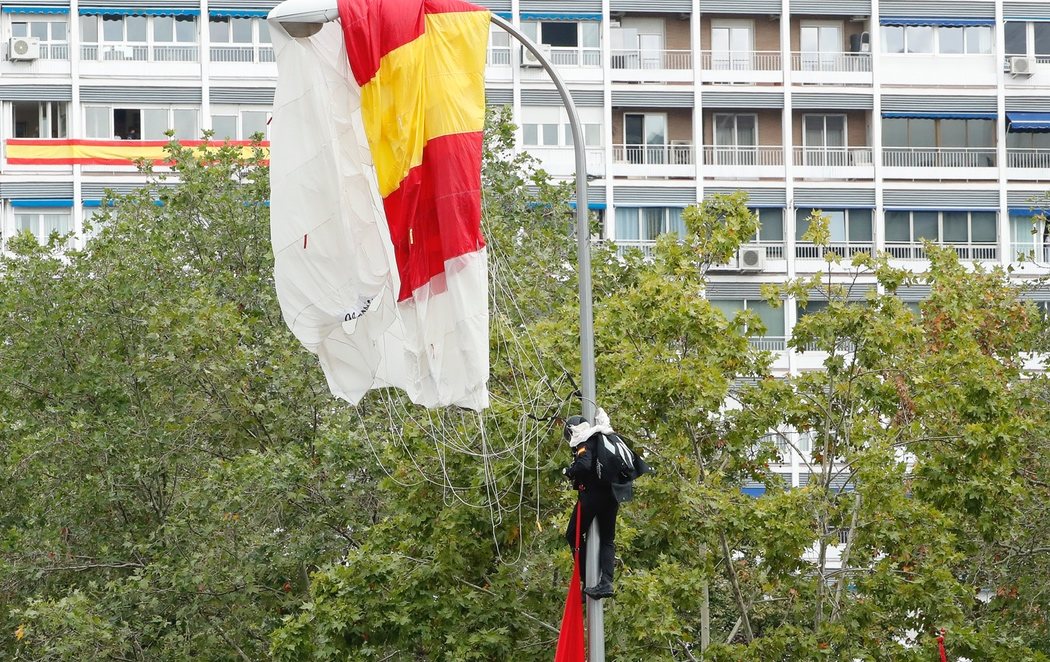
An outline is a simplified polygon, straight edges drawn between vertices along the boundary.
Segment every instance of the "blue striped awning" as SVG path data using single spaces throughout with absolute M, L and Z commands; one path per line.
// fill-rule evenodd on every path
M 603 210 L 607 209 L 606 203 L 602 202 L 588 202 L 588 210 Z M 576 201 L 570 201 L 569 206 L 574 209 L 576 208 Z
M 520 15 L 520 20 L 527 21 L 601 21 L 603 17 L 601 13 L 572 13 L 550 12 L 522 12 Z
M 129 8 L 125 7 L 115 8 L 91 7 L 89 8 L 82 8 L 78 11 L 80 15 L 114 15 L 137 16 L 200 16 L 200 9 L 151 8 Z
M 905 118 L 928 119 L 976 119 L 993 120 L 997 119 L 997 113 L 971 112 L 949 112 L 904 111 L 900 112 L 886 112 L 882 113 L 882 118 Z
M 742 487 L 741 490 L 742 493 L 748 496 L 755 497 L 759 497 L 763 496 L 766 490 L 765 486 L 758 486 L 754 487 Z
M 209 9 L 208 14 L 214 17 L 237 17 L 241 18 L 250 17 L 256 17 L 265 18 L 269 12 L 268 10 L 236 9 Z
M 1013 132 L 1046 132 L 1050 131 L 1050 113 L 1016 112 L 1007 112 L 1008 131 Z
M 73 206 L 73 199 L 11 199 L 10 203 L 12 207 L 21 208 L 65 208 Z
M 994 26 L 995 22 L 994 19 L 968 19 L 946 18 L 916 17 L 880 17 L 880 24 L 884 26 L 931 26 L 954 27 L 985 26 Z
M 4 5 L 0 10 L 3 13 L 18 14 L 68 14 L 70 10 L 69 7 L 39 6 L 9 5 Z
M 1010 207 L 1008 210 L 1009 215 L 1015 216 L 1032 217 L 1039 215 L 1046 215 L 1050 212 L 1050 208 L 1027 208 Z

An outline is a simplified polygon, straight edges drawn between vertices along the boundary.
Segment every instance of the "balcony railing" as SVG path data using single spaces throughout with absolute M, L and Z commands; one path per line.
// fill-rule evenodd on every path
M 557 66 L 568 66 L 601 67 L 601 50 L 597 48 L 561 47 L 550 47 L 550 58 L 553 64 Z
M 183 62 L 195 62 L 199 60 L 199 50 L 197 44 L 187 45 L 178 45 L 156 44 L 152 45 L 138 44 L 85 44 L 80 47 L 82 60 L 124 61 Z
M 871 242 L 835 242 L 830 244 L 826 247 L 813 244 L 806 242 L 798 242 L 795 247 L 795 254 L 797 259 L 811 259 L 822 260 L 827 252 L 832 252 L 844 258 L 848 259 L 859 253 L 865 252 L 870 254 L 873 250 L 873 246 Z
M 758 350 L 773 351 L 782 351 L 786 350 L 786 337 L 780 336 L 763 336 L 759 337 L 751 337 L 748 339 L 750 346 Z
M 854 166 L 872 166 L 872 147 L 809 147 L 795 146 L 794 150 L 794 165 L 799 166 L 829 166 L 833 167 Z
M 615 163 L 639 164 L 648 165 L 691 165 L 695 164 L 693 144 L 653 145 L 629 145 L 613 145 L 613 159 Z
M 971 168 L 992 167 L 996 165 L 996 148 L 984 147 L 971 148 L 961 147 L 883 147 L 883 164 L 888 167 L 966 167 Z
M 795 52 L 792 56 L 792 70 L 797 71 L 810 71 L 844 73 L 871 72 L 871 59 L 869 53 L 851 53 Z
M 43 42 L 39 44 L 40 48 L 40 59 L 45 60 L 69 60 L 69 47 L 68 43 L 47 43 Z
M 753 247 L 762 247 L 765 251 L 765 255 L 767 259 L 784 259 L 784 244 L 780 241 L 748 241 L 746 246 Z
M 955 250 L 960 259 L 971 261 L 993 261 L 998 260 L 998 246 L 994 244 L 942 244 Z M 885 251 L 893 258 L 901 260 L 928 260 L 924 244 L 901 242 L 886 242 Z
M 1023 259 L 1027 262 L 1037 262 L 1043 264 L 1050 263 L 1050 246 L 1037 247 L 1032 241 L 1027 242 L 1012 242 L 1010 246 L 1010 262 L 1019 262 Z
M 210 58 L 212 62 L 234 63 L 243 62 L 247 63 L 256 62 L 275 62 L 274 52 L 272 46 L 250 45 L 243 45 L 239 46 L 210 46 Z
M 1045 169 L 1050 168 L 1050 149 L 1040 148 L 1007 148 L 1007 166 L 1013 168 L 1030 168 Z
M 508 47 L 491 47 L 488 51 L 486 64 L 489 66 L 511 66 L 512 50 Z
M 783 148 L 779 146 L 718 146 L 704 145 L 704 165 L 760 166 L 776 166 L 783 165 Z
M 656 243 L 655 240 L 621 240 L 617 239 L 615 242 L 618 254 L 623 255 L 632 249 L 639 249 L 647 259 L 653 256 Z
M 611 55 L 611 68 L 615 70 L 688 70 L 692 68 L 692 58 L 690 50 L 612 50 Z
M 779 51 L 750 51 L 728 52 L 702 51 L 701 56 L 701 65 L 704 70 L 727 71 L 775 71 L 781 69 L 781 55 Z

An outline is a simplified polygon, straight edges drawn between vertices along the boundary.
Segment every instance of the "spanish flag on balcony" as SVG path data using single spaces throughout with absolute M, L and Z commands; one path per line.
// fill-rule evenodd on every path
M 303 344 L 318 355 L 333 393 L 355 404 L 371 388 L 394 386 L 405 390 L 413 401 L 426 406 L 457 405 L 479 410 L 488 405 L 488 307 L 486 250 L 481 231 L 480 171 L 484 109 L 484 69 L 490 13 L 460 0 L 339 0 L 340 25 L 329 24 L 309 39 L 291 39 L 275 24 L 279 78 L 271 131 L 271 231 L 275 257 L 276 285 L 286 322 Z

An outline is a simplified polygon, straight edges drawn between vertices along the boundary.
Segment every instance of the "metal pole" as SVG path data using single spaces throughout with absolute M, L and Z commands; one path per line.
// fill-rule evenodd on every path
M 532 41 L 506 20 L 493 13 L 490 20 L 511 35 L 533 54 L 550 76 L 566 108 L 573 137 L 576 167 L 576 201 L 580 329 L 582 415 L 593 423 L 596 407 L 596 382 L 595 378 L 590 240 L 585 141 L 577 110 L 568 89 L 552 64 Z M 587 598 L 588 662 L 605 662 L 603 602 Z M 599 534 L 596 518 L 592 523 L 587 536 L 586 576 L 588 585 L 593 586 L 599 584 Z

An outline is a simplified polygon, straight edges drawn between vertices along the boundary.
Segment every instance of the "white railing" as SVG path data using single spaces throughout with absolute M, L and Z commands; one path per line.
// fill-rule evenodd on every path
M 1026 242 L 1012 242 L 1010 246 L 1010 262 L 1019 262 L 1023 259 L 1027 262 L 1038 262 L 1042 264 L 1050 263 L 1050 245 L 1039 248 L 1031 241 Z
M 856 347 L 854 343 L 847 339 L 836 339 L 834 350 L 835 353 L 850 353 L 855 351 Z M 804 345 L 804 351 L 827 351 L 822 342 L 811 342 Z
M 768 336 L 756 337 L 748 337 L 749 344 L 755 349 L 769 351 L 782 351 L 786 350 L 786 337 Z
M 66 43 L 40 43 L 40 59 L 51 60 L 69 60 L 69 45 Z
M 241 46 L 210 46 L 210 58 L 212 62 L 234 63 L 239 62 L 275 62 L 274 49 L 270 46 L 250 45 Z
M 703 70 L 730 71 L 773 71 L 781 69 L 781 55 L 779 51 L 752 51 L 724 52 L 702 51 L 701 56 L 701 65 Z
M 782 242 L 778 241 L 749 241 L 746 245 L 750 247 L 760 247 L 764 248 L 766 257 L 768 259 L 784 259 L 784 246 Z
M 634 49 L 632 50 L 611 50 L 611 68 L 615 70 L 688 70 L 692 68 L 691 50 L 646 50 Z
M 1034 168 L 1045 169 L 1050 168 L 1050 149 L 1040 148 L 1007 148 L 1007 166 L 1014 168 Z
M 797 71 L 811 71 L 849 73 L 871 71 L 871 62 L 870 53 L 844 53 L 796 52 L 791 54 L 792 62 L 792 70 Z
M 955 250 L 960 259 L 974 261 L 994 261 L 998 259 L 998 248 L 996 244 L 941 244 Z M 901 260 L 928 260 L 924 245 L 920 244 L 901 242 L 886 242 L 885 251 L 893 258 Z
M 197 44 L 177 45 L 111 44 L 82 44 L 81 49 L 81 59 L 89 61 L 142 61 L 165 62 L 195 62 L 199 60 L 199 50 Z
M 695 164 L 693 145 L 689 144 L 676 145 L 613 145 L 613 159 L 615 163 L 639 164 L 648 165 L 691 165 Z
M 872 147 L 811 147 L 795 146 L 794 150 L 794 164 L 798 166 L 828 166 L 832 167 L 855 166 L 872 166 Z
M 656 243 L 654 240 L 615 240 L 618 255 L 623 255 L 632 249 L 637 249 L 641 251 L 645 258 L 652 258 L 653 256 Z
M 779 146 L 718 146 L 704 145 L 704 165 L 762 166 L 776 166 L 783 165 L 783 149 Z
M 980 147 L 976 148 L 956 147 L 883 147 L 883 154 L 884 166 L 892 167 L 994 167 L 996 163 L 996 148 Z
M 489 66 L 511 66 L 512 50 L 508 47 L 492 47 L 488 50 L 487 55 L 486 64 Z
M 832 243 L 825 247 L 806 242 L 796 243 L 795 252 L 796 258 L 801 259 L 815 259 L 822 260 L 827 252 L 832 252 L 844 258 L 848 259 L 859 253 L 865 252 L 870 254 L 873 250 L 873 246 L 871 242 L 838 242 Z
M 601 50 L 597 48 L 557 47 L 551 47 L 550 52 L 550 57 L 552 64 L 559 66 L 568 66 L 601 67 Z

